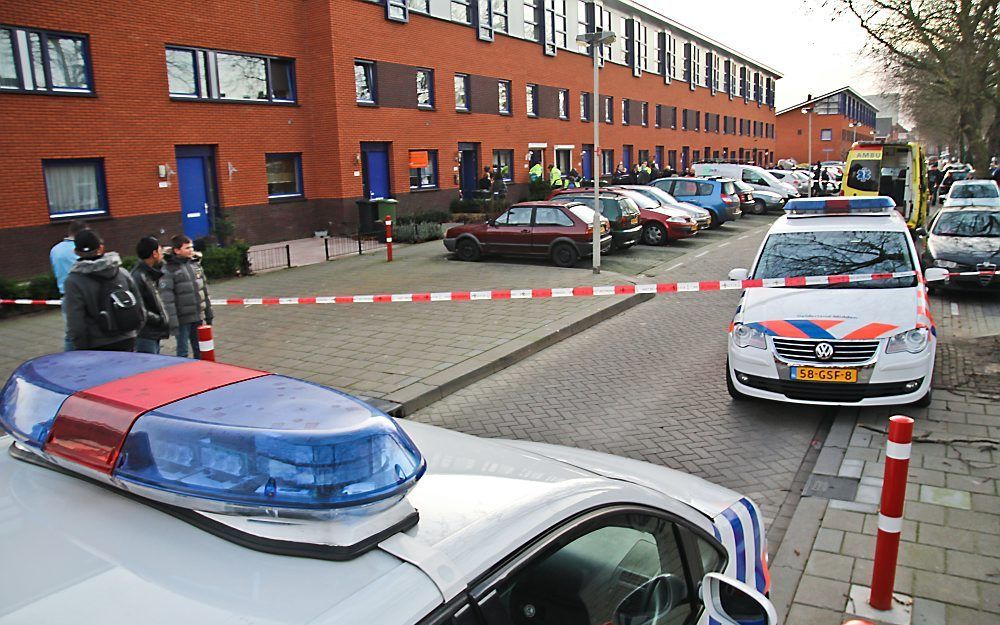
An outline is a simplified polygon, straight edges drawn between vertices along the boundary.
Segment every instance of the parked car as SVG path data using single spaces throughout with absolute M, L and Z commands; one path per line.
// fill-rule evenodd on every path
M 640 222 L 642 226 L 641 241 L 648 245 L 663 245 L 669 241 L 690 237 L 697 232 L 698 226 L 694 219 L 682 210 L 665 205 L 635 190 L 638 185 L 614 185 L 602 190 L 602 196 L 606 192 L 616 197 L 624 197 L 635 203 L 640 212 Z M 580 193 L 580 188 L 563 192 L 559 195 L 553 194 L 555 199 L 564 195 L 571 199 L 592 205 L 593 194 Z
M 954 273 L 965 272 L 995 272 L 1000 266 L 1000 208 L 981 209 L 975 208 L 943 208 L 935 216 L 928 230 L 921 255 L 922 268 L 939 267 Z M 961 290 L 976 290 L 987 289 L 1000 292 L 1000 275 L 984 273 L 976 276 L 952 276 L 942 283 L 936 283 L 935 288 Z
M 801 195 L 793 185 L 780 181 L 767 171 L 760 167 L 753 165 L 749 165 L 726 163 L 696 163 L 694 166 L 695 174 L 699 176 L 723 176 L 736 180 L 740 180 L 752 186 L 756 189 L 769 190 L 780 194 L 787 199 L 792 199 Z
M 670 194 L 658 187 L 651 185 L 620 185 L 624 188 L 630 189 L 642 194 L 656 201 L 662 206 L 673 208 L 681 211 L 694 219 L 699 230 L 709 229 L 711 222 L 711 215 L 708 210 L 687 202 L 683 202 L 675 198 Z
M 549 257 L 559 267 L 572 267 L 582 257 L 591 256 L 594 213 L 590 207 L 579 203 L 532 202 L 516 204 L 498 217 L 485 223 L 464 225 L 448 228 L 443 242 L 448 252 L 454 252 L 461 261 L 476 261 L 484 254 Z M 609 219 L 601 217 L 601 252 L 610 250 L 612 242 Z
M 986 179 L 967 179 L 957 181 L 952 185 L 948 194 L 943 203 L 943 208 L 972 206 L 981 207 L 989 207 L 1000 208 L 1000 188 L 995 181 Z
M 765 214 L 768 210 L 782 210 L 786 202 L 784 198 L 780 194 L 767 190 L 759 189 L 755 189 L 751 186 L 741 181 L 735 181 L 737 189 L 746 191 L 751 197 L 751 206 L 743 211 L 749 210 L 750 214 L 759 215 Z
M 609 187 L 601 187 L 601 204 L 600 213 L 610 221 L 612 244 L 612 251 L 624 249 L 637 244 L 641 241 L 644 234 L 644 229 L 641 210 L 632 199 L 614 191 Z M 589 195 L 585 189 L 573 189 L 557 190 L 550 194 L 549 200 L 560 202 L 578 202 L 592 208 L 594 199 L 592 188 Z
M 783 170 L 766 170 L 772 175 L 779 180 L 783 182 L 791 185 L 802 195 L 807 194 L 811 183 L 811 177 L 801 171 Z
M 967 179 L 969 176 L 969 172 L 961 169 L 951 169 L 946 171 L 938 189 L 938 197 L 943 198 L 948 194 L 952 186 L 955 182 Z
M 709 211 L 711 216 L 710 228 L 718 228 L 726 222 L 740 217 L 742 213 L 739 207 L 740 202 L 733 179 L 717 179 L 678 177 L 670 177 L 656 180 L 650 184 L 666 191 L 679 200 L 697 205 Z

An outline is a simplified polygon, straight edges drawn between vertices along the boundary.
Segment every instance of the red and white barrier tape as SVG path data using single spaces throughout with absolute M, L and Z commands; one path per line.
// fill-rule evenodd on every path
M 295 297 L 228 298 L 211 300 L 213 306 L 339 304 L 453 301 L 532 299 L 629 295 L 647 293 L 654 294 L 715 291 L 767 287 L 791 288 L 884 280 L 914 276 L 914 271 L 905 272 L 838 275 L 764 279 L 637 284 L 528 289 L 499 289 L 472 291 L 428 292 L 333 296 Z M 62 300 L 0 299 L 1 305 L 42 305 L 59 306 Z M 976 272 L 951 273 L 948 277 L 994 275 L 999 272 Z

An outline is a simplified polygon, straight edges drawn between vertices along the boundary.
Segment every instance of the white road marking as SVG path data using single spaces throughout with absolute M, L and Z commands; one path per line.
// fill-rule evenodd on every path
M 729 245 L 729 242 L 723 242 L 718 245 L 719 248 L 725 247 Z
M 750 236 L 749 234 L 745 234 L 739 237 L 738 236 L 738 240 L 743 240 L 749 238 Z
M 695 255 L 695 258 L 699 258 L 704 256 L 711 250 L 705 250 L 700 253 Z
M 674 269 L 676 269 L 684 265 L 683 261 L 682 263 L 677 263 L 665 269 L 665 271 L 670 271 Z
M 953 302 L 951 304 L 951 315 L 954 316 L 958 316 L 960 315 L 959 311 L 959 307 L 957 303 Z

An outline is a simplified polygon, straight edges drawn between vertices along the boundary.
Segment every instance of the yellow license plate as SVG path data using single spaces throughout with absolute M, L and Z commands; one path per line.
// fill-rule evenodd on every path
M 858 380 L 858 370 L 847 368 L 827 368 L 803 366 L 791 367 L 790 375 L 792 380 L 812 382 L 851 383 L 856 383 Z

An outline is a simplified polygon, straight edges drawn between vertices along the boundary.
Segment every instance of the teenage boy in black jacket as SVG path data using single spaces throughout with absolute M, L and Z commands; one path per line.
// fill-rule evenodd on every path
M 145 324 L 139 333 L 136 342 L 136 351 L 141 353 L 160 354 L 160 341 L 170 336 L 170 325 L 168 316 L 158 289 L 158 284 L 163 273 L 159 268 L 162 264 L 163 251 L 158 239 L 152 236 L 145 236 L 137 242 L 136 250 L 139 261 L 130 274 L 137 285 L 146 313 Z

